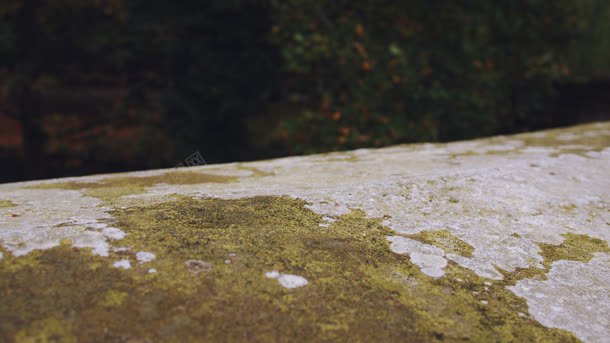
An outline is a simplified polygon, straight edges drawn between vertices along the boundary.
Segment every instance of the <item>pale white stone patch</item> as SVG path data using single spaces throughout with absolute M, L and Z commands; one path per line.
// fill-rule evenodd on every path
M 427 275 L 434 278 L 439 278 L 443 276 L 444 274 L 444 272 L 442 268 L 432 267 L 421 267 L 420 270 L 423 274 Z
M 148 268 L 148 273 L 155 273 L 158 271 L 154 268 L 150 268 L 149 270 Z
M 266 274 L 264 275 L 268 278 L 277 278 L 281 275 L 280 274 L 278 271 L 274 270 L 272 271 L 264 273 Z
M 265 277 L 272 279 L 277 279 L 281 286 L 288 288 L 296 288 L 304 286 L 308 284 L 308 280 L 301 276 L 290 274 L 281 274 L 276 270 L 265 273 Z
M 156 257 L 154 253 L 148 252 L 141 251 L 141 252 L 136 253 L 136 259 L 137 259 L 139 263 L 144 263 L 149 262 L 155 259 Z
M 106 237 L 115 240 L 119 240 L 123 239 L 126 235 L 126 233 L 119 229 L 114 227 L 107 227 L 101 230 L 102 234 Z
M 295 288 L 302 287 L 308 284 L 308 280 L 305 278 L 297 275 L 289 274 L 281 274 L 283 275 L 279 276 L 278 280 L 281 285 L 286 288 Z
M 444 274 L 443 268 L 447 266 L 447 260 L 443 257 L 445 254 L 443 250 L 434 246 L 400 236 L 390 236 L 386 238 L 391 242 L 390 249 L 394 252 L 400 254 L 409 254 L 411 262 L 419 267 L 421 272 L 431 277 L 436 278 L 442 277 Z
M 433 268 L 444 268 L 447 264 L 447 260 L 441 256 L 437 255 L 428 254 L 424 254 L 416 252 L 410 254 L 411 261 L 416 264 L 422 268 L 426 267 Z
M 80 191 L 59 189 L 25 189 L 21 187 L 31 183 L 38 184 L 42 182 L 32 182 L 24 184 L 14 184 L 0 185 L 2 199 L 10 200 L 18 206 L 0 210 L 0 243 L 15 256 L 23 256 L 34 250 L 41 249 L 48 249 L 58 246 L 63 239 L 70 239 L 76 247 L 85 248 L 92 248 L 93 253 L 102 256 L 108 256 L 108 244 L 105 236 L 95 230 L 103 226 L 103 221 L 113 220 L 112 216 L 107 213 L 110 209 L 102 206 L 98 199 L 83 195 Z M 19 213 L 19 216 L 10 216 L 12 212 Z
M 126 259 L 122 259 L 113 263 L 113 266 L 117 268 L 120 268 L 127 269 L 131 268 L 131 263 L 130 261 Z
M 92 253 L 96 255 L 104 256 L 108 256 L 109 245 L 102 234 L 96 231 L 83 231 L 71 238 L 72 240 L 72 244 L 74 247 L 85 248 L 92 248 Z
M 99 222 L 89 222 L 91 223 L 86 223 L 86 225 L 88 228 L 99 229 L 103 229 L 107 227 L 107 224 Z
M 610 330 L 610 270 L 610 255 L 603 253 L 596 253 L 588 263 L 561 260 L 553 263 L 546 280 L 542 281 L 527 279 L 517 282 L 514 286 L 508 287 L 511 291 L 527 300 L 529 311 L 532 316 L 544 326 L 564 329 L 572 332 L 579 338 L 586 342 L 608 342 Z

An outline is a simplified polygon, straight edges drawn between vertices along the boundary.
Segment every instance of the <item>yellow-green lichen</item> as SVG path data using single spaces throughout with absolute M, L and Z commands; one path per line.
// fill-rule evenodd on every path
M 16 204 L 11 201 L 7 200 L 0 200 L 0 208 L 5 208 L 18 206 Z
M 70 189 L 85 190 L 85 194 L 91 196 L 96 197 L 108 202 L 121 196 L 142 193 L 149 187 L 154 185 L 163 183 L 175 185 L 185 184 L 218 183 L 225 183 L 237 181 L 237 177 L 193 172 L 171 171 L 161 175 L 140 177 L 120 177 L 106 178 L 96 182 L 70 182 L 41 184 L 25 187 L 32 189 Z
M 104 297 L 100 303 L 102 306 L 109 307 L 117 306 L 122 304 L 124 300 L 128 297 L 128 293 L 126 292 L 118 291 L 114 290 L 110 290 L 106 292 Z M 95 265 L 95 269 L 100 266 L 99 265 Z
M 538 244 L 541 250 L 540 254 L 543 258 L 543 269 L 534 267 L 519 269 L 511 273 L 501 271 L 504 275 L 506 279 L 506 283 L 510 285 L 514 284 L 519 280 L 527 278 L 533 278 L 541 280 L 545 278 L 554 261 L 565 260 L 578 261 L 586 263 L 593 258 L 593 254 L 599 252 L 610 253 L 610 249 L 606 241 L 588 236 L 579 234 L 568 233 L 563 235 L 564 240 L 561 244 L 557 245 L 541 243 Z
M 422 231 L 416 234 L 406 235 L 402 235 L 402 236 L 428 244 L 433 245 L 441 249 L 446 253 L 460 255 L 466 257 L 471 257 L 474 251 L 474 247 L 453 235 L 447 230 L 432 230 L 430 231 Z
M 597 124 L 589 124 L 567 128 L 569 129 L 556 129 L 544 131 L 534 134 L 525 133 L 513 136 L 519 139 L 524 143 L 524 146 L 545 147 L 557 149 L 548 155 L 551 157 L 557 157 L 564 154 L 572 154 L 587 158 L 591 158 L 586 154 L 589 152 L 598 152 L 607 148 L 610 144 L 610 135 L 599 131 L 595 135 Z
M 590 150 L 598 151 L 605 148 L 610 145 L 610 135 L 596 129 L 597 124 L 588 124 L 586 125 L 575 126 L 567 129 L 556 129 L 538 132 L 537 134 L 526 133 L 513 136 L 513 137 L 522 141 L 528 146 L 557 147 L 561 148 L 562 145 L 568 145 L 575 146 L 579 145 L 592 147 Z M 562 137 L 569 137 L 569 139 L 562 139 Z M 597 130 L 598 134 L 594 134 Z
M 585 153 L 590 152 L 600 151 L 606 148 L 610 145 L 610 135 L 603 131 L 596 130 L 597 124 L 586 124 L 565 129 L 561 128 L 537 132 L 538 133 L 525 133 L 504 137 L 504 136 L 481 139 L 480 149 L 491 148 L 488 150 L 474 150 L 470 149 L 459 153 L 452 153 L 448 156 L 452 159 L 463 156 L 494 155 L 503 155 L 521 152 L 529 147 L 540 147 L 553 149 L 549 154 L 550 157 L 557 157 L 563 154 L 575 154 L 582 157 L 591 158 Z M 519 141 L 523 144 L 512 146 L 502 146 L 509 141 Z M 500 145 L 500 149 L 495 147 Z M 593 134 L 597 131 L 599 134 Z
M 272 176 L 276 174 L 273 172 L 267 172 L 251 166 L 242 164 L 238 164 L 237 167 L 238 169 L 243 170 L 249 171 L 253 174 L 251 175 L 257 177 Z
M 77 341 L 67 324 L 53 317 L 48 318 L 32 322 L 25 328 L 21 330 L 15 335 L 14 342 L 17 343 L 76 343 Z
M 0 341 L 12 341 L 26 325 L 52 317 L 70 325 L 71 331 L 79 341 L 146 341 L 165 342 L 194 341 L 340 341 L 429 342 L 464 340 L 483 341 L 576 341 L 575 337 L 562 330 L 546 328 L 521 313 L 527 313 L 527 303 L 508 290 L 499 282 L 489 287 L 484 284 L 487 280 L 451 262 L 445 269 L 446 276 L 438 279 L 427 277 L 405 256 L 391 252 L 386 237 L 394 233 L 380 224 L 381 219 L 367 219 L 364 213 L 357 211 L 341 216 L 327 228 L 320 228 L 321 217 L 304 207 L 305 202 L 285 197 L 262 196 L 235 200 L 178 198 L 171 202 L 113 211 L 118 227 L 128 234 L 119 244 L 130 247 L 130 252 L 114 252 L 107 258 L 92 255 L 85 250 L 74 249 L 66 245 L 16 258 L 8 255 L 0 263 Z M 264 273 L 272 270 L 306 277 L 310 284 L 296 289 L 285 289 L 274 279 L 266 278 Z M 214 267 L 195 273 L 184 265 L 187 260 L 204 261 Z M 149 251 L 157 256 L 152 262 L 138 264 L 134 256 L 136 251 Z M 127 270 L 112 267 L 112 260 L 130 259 L 133 267 Z M 35 261 L 16 270 L 9 267 L 22 259 Z M 157 273 L 149 273 L 148 268 L 155 268 Z
M 587 262 L 593 258 L 593 253 L 601 252 L 610 253 L 610 250 L 606 241 L 585 235 L 568 233 L 563 235 L 564 240 L 560 245 L 544 244 L 539 244 L 542 251 L 541 254 L 544 259 L 543 264 L 545 268 L 549 268 L 553 262 L 560 260 L 570 260 L 574 261 Z
M 355 154 L 351 152 L 344 152 L 336 153 L 338 152 L 333 152 L 331 153 L 324 153 L 319 155 L 320 158 L 325 162 L 357 162 L 361 159 Z

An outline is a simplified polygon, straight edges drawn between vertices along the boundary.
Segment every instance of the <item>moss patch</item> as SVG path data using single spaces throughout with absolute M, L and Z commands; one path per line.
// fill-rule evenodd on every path
M 445 269 L 446 277 L 433 279 L 423 275 L 407 256 L 391 253 L 386 237 L 394 233 L 358 211 L 341 216 L 327 228 L 318 227 L 321 217 L 304 207 L 305 202 L 285 197 L 258 197 L 231 200 L 179 198 L 173 202 L 114 211 L 118 226 L 129 235 L 118 244 L 131 247 L 129 252 L 113 252 L 109 258 L 93 256 L 84 249 L 75 249 L 66 244 L 44 251 L 37 251 L 20 258 L 6 256 L 0 263 L 0 341 L 11 341 L 17 336 L 24 338 L 54 332 L 83 341 L 308 341 L 351 341 L 424 342 L 468 340 L 477 341 L 577 341 L 572 335 L 562 330 L 545 328 L 533 320 L 517 314 L 527 312 L 526 302 L 509 291 L 499 282 L 487 288 L 482 277 L 451 262 Z M 309 284 L 297 289 L 285 289 L 274 279 L 265 278 L 264 273 L 273 270 L 308 278 Z M 158 257 L 151 262 L 138 265 L 134 255 L 139 251 L 151 251 Z M 128 270 L 112 268 L 112 261 L 129 258 L 134 266 Z M 213 266 L 193 273 L 185 263 L 194 260 Z M 157 268 L 157 273 L 148 273 L 149 268 Z M 11 268 L 20 261 L 20 268 Z
M 238 169 L 252 172 L 252 176 L 258 177 L 271 176 L 275 175 L 275 173 L 273 172 L 267 172 L 251 166 L 242 164 L 238 164 L 237 167 Z
M 356 162 L 360 160 L 359 158 L 356 154 L 349 152 L 342 152 L 340 153 L 334 152 L 330 153 L 323 153 L 315 157 L 322 157 L 324 162 Z
M 560 245 L 556 245 L 540 243 L 538 245 L 541 250 L 540 254 L 543 258 L 543 269 L 533 267 L 521 269 L 511 273 L 501 271 L 507 280 L 507 284 L 513 285 L 521 279 L 530 278 L 541 280 L 545 280 L 548 272 L 555 261 L 564 260 L 579 261 L 585 263 L 592 259 L 594 253 L 601 252 L 610 253 L 610 249 L 604 240 L 593 238 L 587 235 L 568 233 L 563 235 L 564 240 Z
M 62 189 L 85 190 L 85 194 L 91 196 L 99 198 L 107 202 L 112 202 L 112 200 L 122 196 L 127 195 L 142 193 L 148 188 L 156 184 L 164 183 L 173 185 L 180 184 L 222 183 L 234 182 L 238 179 L 237 177 L 191 172 L 173 171 L 161 175 L 141 177 L 120 177 L 108 178 L 95 182 L 71 182 L 42 184 L 25 187 L 31 189 Z
M 558 149 L 548 155 L 552 157 L 557 157 L 563 154 L 575 154 L 582 157 L 591 158 L 585 154 L 591 151 L 600 151 L 606 148 L 610 145 L 610 135 L 598 131 L 597 124 L 587 124 L 566 128 L 554 129 L 542 131 L 535 133 L 525 133 L 513 135 L 506 137 L 496 137 L 477 140 L 474 142 L 481 142 L 479 149 L 491 145 L 492 149 L 484 152 L 469 150 L 462 152 L 449 154 L 451 159 L 462 156 L 495 155 L 502 155 L 518 153 L 529 147 L 545 147 Z M 524 145 L 517 146 L 513 149 L 508 149 L 492 150 L 495 144 L 504 145 L 507 140 L 520 140 Z M 562 137 L 569 137 L 569 139 L 562 139 Z M 593 134 L 597 131 L 600 134 Z
M 526 133 L 513 136 L 515 138 L 522 140 L 527 146 L 557 147 L 561 148 L 562 145 L 581 145 L 593 147 L 593 151 L 602 150 L 610 145 L 610 135 L 600 132 L 596 128 L 597 124 L 584 125 L 576 126 L 565 129 L 557 129 L 542 131 L 535 135 Z M 563 135 L 569 135 L 571 139 L 561 139 Z M 597 131 L 600 134 L 590 134 Z
M 72 333 L 68 326 L 64 322 L 52 317 L 51 317 L 33 322 L 25 328 L 21 330 L 15 335 L 14 342 L 17 343 L 45 343 L 49 342 L 66 343 L 77 343 L 76 337 Z
M 474 251 L 474 247 L 451 234 L 448 230 L 435 230 L 433 231 L 423 231 L 416 234 L 408 235 L 402 235 L 402 236 L 428 244 L 433 245 L 441 249 L 446 253 L 460 255 L 466 257 L 471 257 Z
M 5 208 L 18 206 L 16 204 L 11 201 L 7 200 L 0 200 L 0 208 Z
M 610 253 L 610 250 L 606 241 L 588 236 L 570 233 L 563 234 L 564 240 L 561 245 L 539 244 L 542 251 L 541 255 L 545 258 L 543 264 L 548 270 L 553 262 L 560 260 L 570 260 L 584 262 L 589 262 L 593 257 L 593 253 L 600 252 Z
M 100 303 L 100 305 L 107 307 L 110 307 L 117 306 L 121 305 L 128 296 L 128 294 L 129 293 L 120 291 L 114 290 L 110 290 L 106 292 L 104 297 Z

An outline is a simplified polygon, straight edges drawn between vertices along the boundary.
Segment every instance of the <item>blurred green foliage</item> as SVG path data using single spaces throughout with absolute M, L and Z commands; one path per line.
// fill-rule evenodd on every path
M 576 38 L 571 41 L 569 48 L 567 52 L 572 70 L 572 76 L 576 82 L 586 82 L 592 78 L 610 78 L 610 2 L 606 0 L 580 0 L 572 15 L 575 16 L 578 27 Z
M 382 145 L 414 141 L 458 139 L 533 128 L 544 121 L 543 113 L 552 99 L 554 84 L 570 74 L 566 48 L 579 31 L 577 19 L 573 14 L 578 2 L 567 0 L 549 2 L 528 0 L 455 2 L 451 1 L 322 1 L 290 0 L 276 3 L 272 38 L 281 49 L 286 68 L 298 76 L 298 91 L 307 93 L 307 111 L 285 122 L 282 137 L 288 141 L 294 152 L 308 152 Z
M 197 149 L 205 152 L 206 158 L 212 161 L 245 160 L 251 152 L 245 124 L 247 117 L 264 111 L 268 98 L 279 83 L 279 55 L 267 38 L 270 25 L 270 17 L 267 8 L 250 1 L 207 1 L 205 5 L 195 1 L 171 2 L 161 0 L 143 2 L 138 14 L 149 13 L 149 20 L 160 25 L 168 42 L 163 48 L 166 87 L 164 91 L 164 113 L 167 120 L 167 128 L 176 143 L 176 148 L 184 157 Z
M 21 121 L 23 128 L 36 126 L 37 130 L 22 130 L 26 143 L 37 141 L 36 145 L 24 149 L 23 161 L 32 164 L 24 169 L 32 177 L 55 175 L 53 171 L 79 173 L 172 166 L 195 151 L 201 150 L 207 159 L 214 162 L 247 159 L 250 152 L 244 120 L 251 114 L 264 112 L 268 98 L 278 83 L 280 56 L 267 38 L 271 25 L 268 7 L 246 1 L 185 1 L 177 2 L 132 0 L 8 0 L 0 4 L 0 73 L 3 77 L 0 115 L 9 115 Z M 34 100 L 34 94 L 38 95 L 40 112 L 34 113 L 23 105 Z M 22 89 L 24 95 L 16 98 L 14 89 Z
M 224 0 L 170 2 L 159 0 L 5 0 L 0 3 L 0 121 L 6 114 L 20 121 L 24 138 L 22 157 L 27 169 L 48 176 L 172 166 L 198 149 L 210 163 L 421 141 L 442 141 L 541 128 L 558 124 L 552 114 L 557 87 L 565 81 L 585 82 L 596 77 L 610 77 L 610 2 L 600 0 L 424 1 L 354 0 L 286 1 Z

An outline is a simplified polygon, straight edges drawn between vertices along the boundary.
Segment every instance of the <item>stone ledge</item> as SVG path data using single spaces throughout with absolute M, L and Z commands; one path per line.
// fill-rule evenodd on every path
M 315 341 L 335 340 L 416 341 L 466 340 L 604 342 L 610 331 L 610 249 L 610 123 L 597 123 L 570 128 L 444 144 L 418 144 L 253 162 L 48 180 L 0 185 L 0 323 L 0 341 L 26 341 L 30 340 L 162 342 L 167 341 Z

